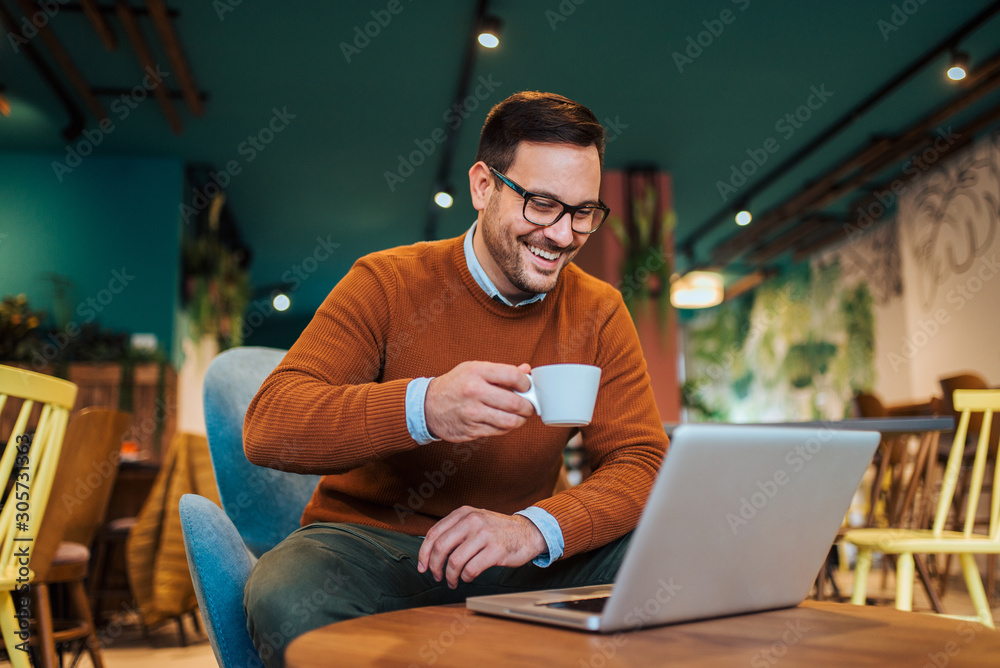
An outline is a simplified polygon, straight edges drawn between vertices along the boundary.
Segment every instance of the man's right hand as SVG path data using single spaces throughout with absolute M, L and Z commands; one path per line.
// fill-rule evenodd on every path
M 531 385 L 526 375 L 531 369 L 527 363 L 516 366 L 486 362 L 462 362 L 449 372 L 430 381 L 425 397 L 425 418 L 428 429 L 434 437 L 450 442 L 464 442 L 488 436 L 501 435 L 523 425 L 534 412 L 532 404 L 512 391 L 527 391 Z

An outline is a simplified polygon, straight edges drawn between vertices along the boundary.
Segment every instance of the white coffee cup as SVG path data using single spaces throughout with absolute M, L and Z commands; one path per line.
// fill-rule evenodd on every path
M 600 383 L 601 369 L 595 366 L 580 364 L 554 364 L 535 367 L 528 375 L 531 386 L 528 391 L 515 393 L 529 400 L 544 423 L 551 426 L 583 426 L 590 423 Z

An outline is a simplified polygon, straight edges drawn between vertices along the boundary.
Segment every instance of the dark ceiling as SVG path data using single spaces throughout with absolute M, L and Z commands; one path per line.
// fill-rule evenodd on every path
M 422 239 L 441 151 L 434 139 L 455 135 L 457 144 L 450 180 L 457 194 L 455 206 L 440 215 L 437 237 L 460 234 L 475 218 L 465 184 L 487 107 L 517 90 L 554 90 L 590 106 L 611 132 L 605 167 L 616 170 L 635 163 L 654 163 L 672 174 L 678 239 L 691 247 L 687 264 L 708 264 L 716 243 L 739 230 L 729 219 L 710 229 L 705 226 L 776 169 L 991 3 L 986 0 L 820 1 L 604 2 L 597 0 L 493 0 L 488 11 L 504 21 L 501 48 L 479 52 L 472 76 L 470 107 L 457 114 L 451 109 L 476 3 L 455 1 L 279 2 L 171 0 L 176 28 L 199 89 L 208 95 L 201 118 L 175 99 L 183 132 L 175 135 L 154 99 L 146 99 L 123 119 L 105 95 L 115 130 L 105 134 L 94 155 L 173 156 L 220 170 L 232 161 L 240 167 L 227 187 L 228 206 L 253 252 L 252 280 L 258 288 L 279 283 L 285 273 L 313 253 L 321 239 L 338 247 L 294 296 L 293 311 L 310 313 L 357 257 L 371 251 Z M 942 76 L 948 56 L 943 53 L 821 148 L 754 196 L 749 205 L 757 213 L 775 205 L 878 136 L 897 134 L 962 92 Z M 0 117 L 0 149 L 65 152 L 66 111 L 5 31 L 0 50 L 0 87 L 11 105 L 10 117 Z M 48 23 L 93 88 L 132 87 L 144 74 L 113 10 L 106 15 L 120 46 L 107 52 L 77 3 L 46 3 L 59 9 Z M 975 67 L 995 56 L 1000 40 L 1000 18 L 995 14 L 960 43 Z M 717 182 L 730 180 L 733 167 L 760 153 L 770 139 L 767 161 L 723 202 Z M 400 157 L 433 145 L 434 151 L 400 183 L 387 184 L 386 172 L 400 172 Z M 1000 105 L 995 90 L 953 121 L 955 126 Z M 138 15 L 138 25 L 158 58 L 163 52 L 148 16 Z M 248 139 L 273 123 L 273 141 L 253 148 Z M 782 120 L 810 101 L 814 107 L 805 122 Z M 826 210 L 833 217 L 850 218 L 847 198 Z M 0 0 L 10 12 L 21 18 L 21 0 Z M 31 40 L 55 70 L 56 65 L 43 41 Z M 357 38 L 367 28 L 375 37 Z

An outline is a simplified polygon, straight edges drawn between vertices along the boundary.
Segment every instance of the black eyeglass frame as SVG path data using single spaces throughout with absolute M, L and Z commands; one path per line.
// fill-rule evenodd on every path
M 589 235 L 597 231 L 607 219 L 611 209 L 598 198 L 598 205 L 590 204 L 585 204 L 577 206 L 572 206 L 550 196 L 528 191 L 505 175 L 490 166 L 491 172 L 497 176 L 502 182 L 523 198 L 523 205 L 522 214 L 527 221 L 537 226 L 546 227 L 553 225 L 561 219 L 566 213 L 570 214 L 571 227 L 575 233 Z M 535 197 L 555 202 L 561 206 L 562 210 L 552 223 L 538 223 L 527 218 L 526 210 L 528 202 L 531 197 Z M 594 209 L 603 212 L 603 217 L 590 231 L 580 231 L 572 227 L 574 214 L 581 209 Z

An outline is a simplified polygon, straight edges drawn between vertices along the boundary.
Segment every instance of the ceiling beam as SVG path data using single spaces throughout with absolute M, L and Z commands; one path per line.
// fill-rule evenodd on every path
M 173 71 L 177 76 L 180 87 L 189 110 L 196 116 L 202 116 L 204 112 L 204 107 L 198 93 L 194 78 L 183 51 L 181 44 L 168 14 L 164 0 L 146 0 L 146 4 L 153 22 L 154 26 L 165 49 Z
M 732 282 L 725 288 L 724 293 L 723 301 L 727 301 L 735 298 L 755 288 L 769 278 L 777 273 L 772 270 L 762 270 L 764 269 L 751 272 Z
M 800 162 L 814 153 L 820 147 L 871 109 L 885 97 L 908 80 L 942 53 L 947 51 L 1000 10 L 1000 0 L 997 0 L 978 13 L 955 31 L 936 44 L 888 82 L 846 113 L 823 133 L 759 180 L 738 198 L 737 202 L 747 201 L 751 200 Z M 684 239 L 678 243 L 678 247 L 691 247 L 725 221 L 731 218 L 733 206 L 728 205 L 720 210 Z
M 826 248 L 849 242 L 855 234 L 864 234 L 884 223 L 889 209 L 875 193 L 893 192 L 893 199 L 906 188 L 906 183 L 900 183 L 900 176 L 871 186 L 869 192 L 854 200 L 849 207 L 849 211 L 867 212 L 869 207 L 878 203 L 882 211 L 880 216 L 869 216 L 865 224 L 857 221 L 830 218 L 828 222 L 837 224 L 839 229 L 828 225 L 824 228 L 818 228 L 818 233 L 809 235 L 793 234 L 801 224 L 777 238 L 779 243 L 767 248 L 768 253 L 754 254 L 751 259 L 762 263 L 790 247 L 793 247 L 793 261 L 800 261 Z M 977 135 L 1000 121 L 1000 106 L 996 106 L 965 125 L 958 131 L 956 140 L 940 150 L 936 162 L 970 144 Z
M 85 125 L 85 118 L 83 112 L 79 107 L 68 91 L 37 50 L 28 40 L 23 40 L 19 45 L 38 72 L 60 101 L 65 109 L 69 118 L 67 126 L 63 128 L 61 133 L 64 140 L 71 141 L 77 138 L 82 132 Z M 6 24 L 9 33 L 21 36 L 16 20 L 4 4 L 0 1 L 0 23 Z
M 1000 122 L 1000 104 L 989 110 L 959 129 L 957 136 L 953 143 L 941 150 L 936 162 L 942 158 L 958 151 L 971 143 L 976 136 L 988 128 Z M 867 212 L 870 206 L 880 202 L 875 193 L 900 192 L 906 188 L 906 183 L 899 184 L 900 179 L 898 171 L 896 177 L 873 185 L 861 196 L 855 199 L 847 210 L 855 212 Z M 864 231 L 881 222 L 888 212 L 888 208 L 882 205 L 883 211 L 881 216 L 873 216 L 869 213 L 867 217 L 871 219 L 866 226 L 860 223 L 860 213 L 857 221 L 845 221 L 845 223 L 854 224 L 859 231 Z
M 723 264 L 741 255 L 747 248 L 786 225 L 804 209 L 818 210 L 856 190 L 893 164 L 910 156 L 922 149 L 935 139 L 932 131 L 960 112 L 1000 87 L 1000 52 L 969 76 L 968 91 L 959 98 L 941 106 L 897 136 L 889 138 L 881 138 L 840 162 L 819 179 L 809 184 L 783 202 L 757 217 L 754 227 L 733 235 L 716 245 L 712 251 L 713 262 Z M 838 177 L 860 170 L 852 176 L 838 182 Z
M 103 123 L 110 120 L 101 103 L 92 92 L 83 76 L 46 22 L 36 26 L 40 35 L 59 66 L 66 75 L 73 87 L 96 118 Z M 29 0 L 17 0 L 25 19 L 32 25 L 31 18 L 40 8 Z
M 774 238 L 768 242 L 763 242 L 751 251 L 750 262 L 757 264 L 762 264 L 773 257 L 779 255 L 796 244 L 802 242 L 807 242 L 819 235 L 823 234 L 834 224 L 841 225 L 841 220 L 826 216 L 814 215 L 807 217 L 793 226 L 786 232 Z
M 117 14 L 122 23 L 126 33 L 141 67 L 148 72 L 155 72 L 156 66 L 150 51 L 142 35 L 130 4 L 127 0 L 117 0 L 116 7 Z M 182 133 L 183 129 L 180 118 L 167 93 L 162 81 L 156 81 L 152 91 L 172 131 L 178 135 Z
M 102 43 L 108 51 L 115 51 L 118 45 L 117 39 L 96 0 L 80 0 L 80 6 L 97 33 Z
M 119 97 L 123 95 L 129 96 L 134 91 L 134 87 L 120 86 L 93 86 L 92 89 L 95 95 L 102 97 Z M 166 89 L 166 93 L 171 100 L 184 100 L 184 94 L 182 91 L 174 89 Z M 207 102 L 210 98 L 209 94 L 200 91 L 196 94 L 202 102 Z

